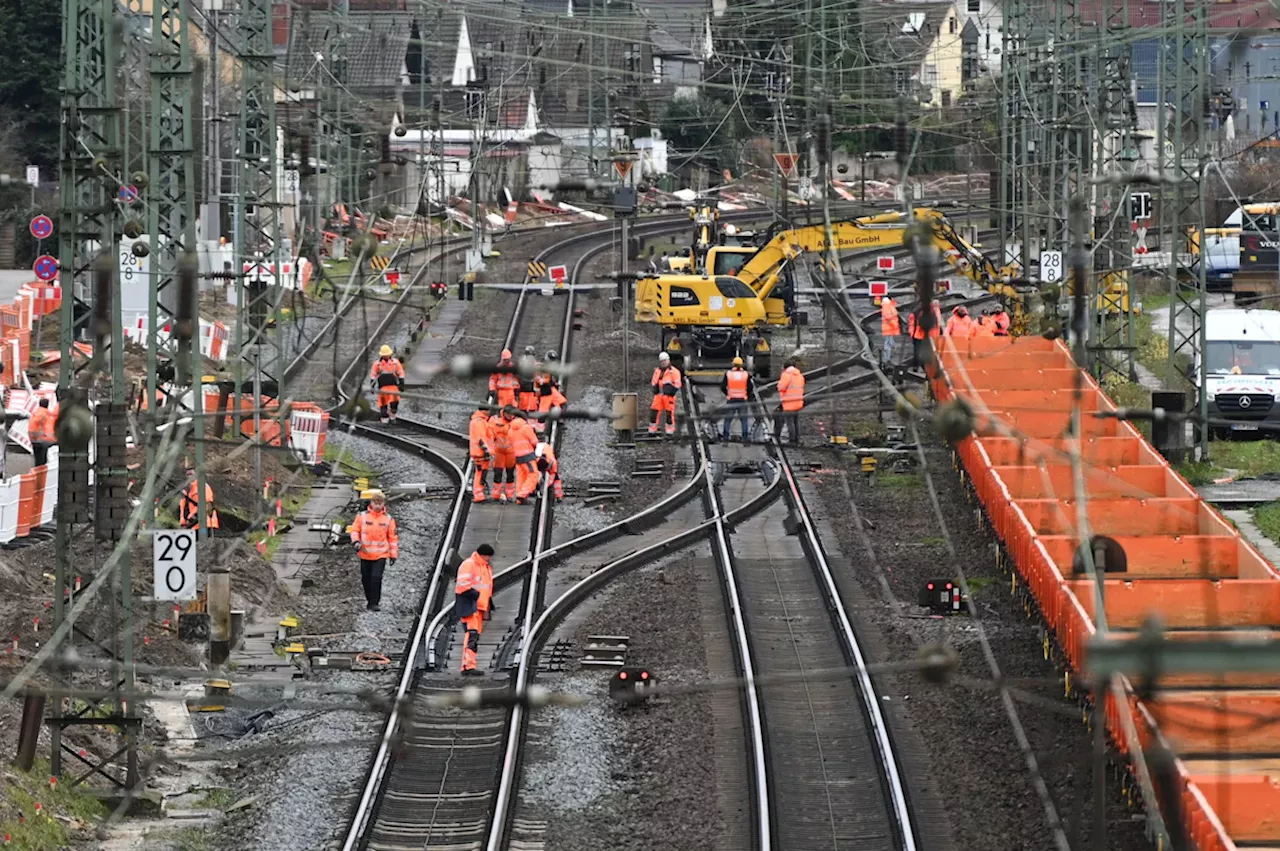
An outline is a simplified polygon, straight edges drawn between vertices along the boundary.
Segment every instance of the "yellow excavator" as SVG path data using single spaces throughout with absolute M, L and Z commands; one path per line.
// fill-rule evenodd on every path
M 674 353 L 692 349 L 695 371 L 720 372 L 735 355 L 746 358 L 755 374 L 768 378 L 770 371 L 770 329 L 790 325 L 796 304 L 796 289 L 790 263 L 804 253 L 824 252 L 829 248 L 824 224 L 786 229 L 770 228 L 759 246 L 708 246 L 700 272 L 643 276 L 636 281 L 635 320 L 663 325 L 663 348 Z M 1017 324 L 1024 298 L 1011 282 L 1020 271 L 1015 265 L 998 269 L 992 261 L 962 238 L 941 212 L 928 208 L 917 208 L 913 215 L 928 224 L 932 242 L 950 265 L 980 285 L 1009 301 Z M 903 247 L 912 223 L 899 211 L 832 223 L 833 250 L 862 252 Z

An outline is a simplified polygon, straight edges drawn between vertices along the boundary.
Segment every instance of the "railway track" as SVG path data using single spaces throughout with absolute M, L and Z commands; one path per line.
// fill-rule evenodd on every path
M 495 564 L 515 562 L 495 577 L 495 618 L 487 624 L 479 655 L 499 672 L 513 665 L 511 680 L 517 692 L 525 692 L 532 681 L 540 648 L 577 603 L 618 575 L 705 536 L 729 540 L 735 526 L 786 495 L 790 505 L 801 498 L 789 471 L 755 494 L 737 493 L 732 504 L 699 521 L 685 508 L 701 494 L 705 500 L 719 501 L 705 446 L 697 442 L 696 474 L 661 502 L 604 529 L 551 547 L 552 508 L 543 489 L 531 515 L 516 506 L 471 505 L 465 496 L 472 469 L 449 462 L 459 490 L 441 540 L 395 694 L 395 703 L 342 849 L 397 849 L 537 847 L 537 821 L 517 818 L 517 784 L 526 719 L 524 707 L 444 708 L 438 698 L 458 695 L 462 681 L 445 672 L 453 639 L 446 582 L 462 556 L 484 540 L 496 547 Z M 449 447 L 460 453 L 466 435 L 406 417 L 393 428 L 357 427 L 367 435 L 419 454 L 441 456 Z M 553 312 L 527 312 L 530 288 L 520 293 L 503 346 L 517 352 L 524 344 L 553 346 L 556 328 Z M 767 747 L 759 720 L 751 726 L 761 744 L 755 770 L 760 848 L 772 847 L 770 784 L 761 768 Z M 611 247 L 613 235 L 596 233 L 573 236 L 548 248 L 537 257 L 544 260 L 577 247 L 587 247 L 574 263 L 573 282 L 577 283 L 590 256 Z M 601 567 L 577 583 L 548 580 L 551 569 L 588 558 Z M 570 286 L 559 322 L 559 349 L 568 361 L 576 289 Z M 682 229 L 687 220 L 639 223 L 633 231 L 638 237 Z M 367 352 L 362 352 L 339 378 L 346 388 Z M 658 543 L 637 549 L 631 539 L 643 528 Z M 382 320 L 380 334 L 412 290 L 412 284 Z M 762 216 L 758 211 L 725 216 L 740 221 Z M 509 691 L 503 688 L 481 687 L 491 697 Z M 551 440 L 559 437 L 559 423 L 551 424 Z M 745 622 L 739 632 L 745 641 Z

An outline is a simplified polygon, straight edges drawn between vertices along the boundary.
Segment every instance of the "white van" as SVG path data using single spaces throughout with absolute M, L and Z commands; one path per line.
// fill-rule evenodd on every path
M 1243 432 L 1280 432 L 1280 406 L 1275 403 L 1280 391 L 1280 310 L 1218 309 L 1208 311 L 1205 318 L 1205 385 L 1212 433 L 1218 435 Z

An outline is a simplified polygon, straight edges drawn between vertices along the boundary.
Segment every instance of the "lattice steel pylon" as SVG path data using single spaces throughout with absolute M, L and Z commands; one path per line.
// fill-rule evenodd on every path
M 1102 0 L 1102 25 L 1097 32 L 1098 44 L 1096 81 L 1097 95 L 1091 117 L 1093 174 L 1095 193 L 1093 286 L 1089 295 L 1093 302 L 1093 325 L 1090 335 L 1091 365 L 1099 379 L 1114 371 L 1125 380 L 1134 380 L 1135 330 L 1133 320 L 1133 249 L 1130 207 L 1131 185 L 1138 156 L 1134 134 L 1138 126 L 1132 79 L 1131 47 L 1128 38 L 1128 0 Z
M 264 396 L 278 399 L 283 417 L 286 360 L 280 336 L 269 331 L 278 315 L 281 300 L 283 271 L 280 254 L 277 135 L 271 36 L 270 0 L 244 0 L 240 7 L 239 27 L 242 67 L 242 98 L 237 156 L 240 161 L 239 198 L 237 203 L 236 256 L 238 262 L 235 385 L 234 425 L 239 436 L 243 391 L 247 377 L 253 383 L 254 411 L 260 413 Z M 255 413 L 255 433 L 261 435 L 261 417 Z M 280 434 L 283 441 L 284 423 L 280 422 Z M 275 286 L 267 285 L 274 278 Z
M 1163 40 L 1159 67 L 1157 133 L 1158 158 L 1161 164 L 1160 223 L 1161 239 L 1168 238 L 1170 255 L 1167 270 L 1170 297 L 1169 340 L 1169 374 L 1181 374 L 1185 363 L 1200 364 L 1197 386 L 1204 387 L 1203 361 L 1199 356 L 1204 347 L 1206 300 L 1205 263 L 1192 264 L 1185 244 L 1188 229 L 1203 234 L 1206 216 L 1203 177 L 1208 158 L 1206 135 L 1210 97 L 1208 27 L 1209 0 L 1178 0 L 1161 4 Z M 1202 453 L 1208 450 L 1207 395 L 1199 393 L 1198 440 Z
M 119 104 L 117 100 L 118 10 L 115 0 L 63 0 L 63 76 L 60 182 L 60 259 L 62 287 L 59 382 L 57 548 L 53 602 L 55 631 L 66 629 L 82 578 L 94 577 L 101 562 L 102 545 L 118 544 L 128 512 L 124 450 L 124 360 L 120 290 L 115 284 L 116 210 L 122 174 Z M 88 639 L 84 647 L 114 658 L 111 698 L 74 704 L 61 699 L 50 710 L 52 774 L 62 775 L 64 752 L 89 767 L 72 785 L 93 776 L 105 777 L 127 790 L 138 784 L 136 731 L 141 721 L 125 694 L 134 690 L 131 566 L 127 547 L 103 596 L 111 596 L 105 641 L 90 635 L 84 626 L 74 626 L 63 642 L 70 649 L 74 638 Z M 62 738 L 66 728 L 85 725 L 114 728 L 124 742 L 106 757 L 66 746 Z M 98 429 L 95 494 L 90 512 L 89 432 L 93 427 L 86 407 L 94 403 Z M 94 349 L 89 363 L 75 363 L 82 357 L 74 345 L 91 325 Z M 90 564 L 77 563 L 73 548 L 92 532 Z
M 204 432 L 199 330 L 195 221 L 195 177 L 193 151 L 194 107 L 192 54 L 189 39 L 189 0 L 154 0 L 152 10 L 150 87 L 151 99 L 146 197 L 151 257 L 147 358 L 147 411 L 151 413 L 147 444 L 148 470 L 155 461 L 155 428 L 158 423 L 161 358 L 166 356 L 171 370 L 163 408 L 183 407 L 195 426 L 194 469 L 197 485 L 199 525 L 205 529 Z M 183 399 L 190 389 L 190 403 Z

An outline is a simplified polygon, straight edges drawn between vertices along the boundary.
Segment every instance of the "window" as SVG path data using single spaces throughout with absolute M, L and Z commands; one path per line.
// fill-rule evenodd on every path
M 924 85 L 930 89 L 936 88 L 938 84 L 938 69 L 936 64 L 925 64 Z
M 1227 374 L 1280 375 L 1280 344 L 1268 341 L 1253 342 L 1233 341 L 1208 341 L 1206 348 L 1206 369 L 1209 373 L 1222 375 Z
M 948 28 L 949 34 L 955 34 L 957 30 L 957 25 L 956 18 L 953 16 L 948 18 Z
M 952 104 L 952 93 L 950 89 L 941 91 L 941 106 L 944 108 L 950 108 Z
M 908 72 L 903 68 L 894 68 L 895 88 L 897 94 L 905 94 L 908 92 L 909 82 Z
M 479 120 L 483 120 L 485 112 L 485 91 L 481 89 L 467 89 L 465 92 L 465 110 L 467 119 L 472 121 Z
M 967 0 L 967 11 L 972 14 L 981 14 L 981 0 Z
M 747 285 L 735 278 L 729 277 L 717 277 L 715 281 L 717 288 L 722 296 L 735 299 L 746 298 L 752 298 L 755 294 Z
M 736 275 L 756 252 L 754 251 L 741 252 L 718 250 L 715 255 L 713 274 L 718 275 Z
M 660 84 L 663 80 L 663 62 L 662 58 L 658 56 L 654 56 L 652 59 L 653 68 L 652 81 L 655 84 Z

